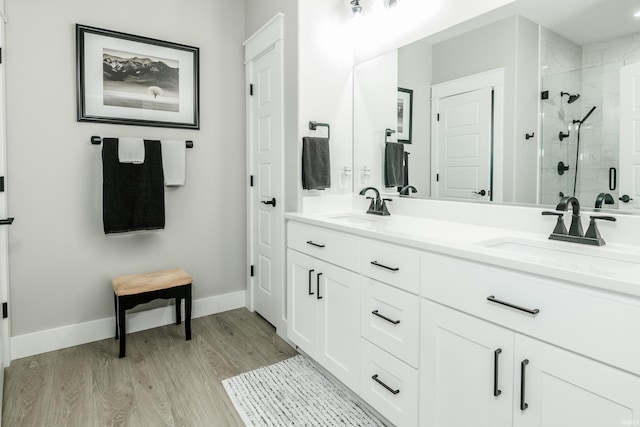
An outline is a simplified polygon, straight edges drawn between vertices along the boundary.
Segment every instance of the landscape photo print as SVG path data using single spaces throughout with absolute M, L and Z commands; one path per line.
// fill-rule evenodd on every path
M 198 81 L 199 49 L 194 47 L 76 24 L 78 92 L 78 121 L 88 121 L 123 124 L 199 129 Z

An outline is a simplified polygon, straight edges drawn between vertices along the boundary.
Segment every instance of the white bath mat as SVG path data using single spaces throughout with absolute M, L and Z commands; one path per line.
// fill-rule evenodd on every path
M 319 426 L 323 427 L 334 426 L 385 426 L 355 399 L 328 378 L 309 361 L 304 357 L 299 355 L 278 363 L 251 371 L 222 381 L 225 389 L 240 416 L 247 426 Z

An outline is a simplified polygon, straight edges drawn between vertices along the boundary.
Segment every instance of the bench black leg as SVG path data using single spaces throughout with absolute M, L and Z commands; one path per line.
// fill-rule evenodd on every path
M 121 303 L 119 303 L 118 306 L 119 328 L 120 332 L 120 338 L 119 357 L 121 358 L 125 357 L 126 347 L 126 335 L 125 314 L 126 310 L 123 308 Z
M 176 325 L 180 325 L 181 323 L 181 299 L 180 297 L 176 297 L 175 299 L 176 313 Z
M 192 293 L 191 284 L 189 284 L 185 291 L 185 328 L 186 340 L 191 340 L 191 320 L 192 298 Z
M 116 341 L 119 337 L 118 324 L 118 301 L 117 296 L 114 292 L 114 301 L 115 321 L 115 337 Z

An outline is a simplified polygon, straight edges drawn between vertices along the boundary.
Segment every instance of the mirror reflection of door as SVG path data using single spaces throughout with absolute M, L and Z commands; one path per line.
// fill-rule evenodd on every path
M 636 212 L 640 209 L 640 61 L 620 68 L 620 139 L 619 146 L 620 164 L 620 198 L 619 209 Z
M 491 201 L 491 176 L 492 92 L 491 88 L 484 88 L 476 91 L 458 94 L 438 100 L 438 108 L 436 112 L 437 130 L 437 148 L 435 193 L 440 198 Z

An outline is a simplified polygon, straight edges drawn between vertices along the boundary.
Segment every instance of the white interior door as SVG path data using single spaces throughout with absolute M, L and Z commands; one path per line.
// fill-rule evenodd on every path
M 278 40 L 265 48 L 247 62 L 247 75 L 251 89 L 248 100 L 249 166 L 253 181 L 249 194 L 250 236 L 250 260 L 254 274 L 251 281 L 252 308 L 284 334 L 284 228 L 283 211 L 284 207 L 283 160 L 283 143 L 282 139 L 283 123 L 282 52 L 281 41 Z M 252 40 L 260 43 L 260 36 Z M 251 46 L 247 45 L 247 50 L 251 52 Z M 268 31 L 268 25 L 264 31 Z
M 8 285 L 9 281 L 8 266 L 8 227 L 5 225 L 0 225 L 0 303 L 8 302 Z M 4 61 L 0 61 L 0 177 L 5 177 L 6 171 L 6 139 L 5 116 L 5 86 Z M 2 400 L 2 386 L 4 378 L 4 367 L 9 365 L 11 359 L 10 355 L 9 340 L 9 323 L 8 318 L 0 319 L 0 403 Z M 6 190 L 0 191 L 0 219 L 6 219 L 8 214 L 7 203 L 7 195 Z M 4 46 L 4 21 L 0 17 L 0 46 Z M 0 418 L 2 411 L 0 407 Z
M 492 88 L 485 88 L 478 90 L 454 95 L 436 100 L 437 152 L 435 169 L 436 173 L 435 194 L 438 198 L 491 201 L 492 120 Z
M 620 210 L 637 211 L 640 207 L 640 63 L 635 63 L 621 68 L 620 75 L 620 133 L 619 150 L 620 160 L 619 193 L 621 197 Z M 625 203 L 625 194 L 629 199 Z

